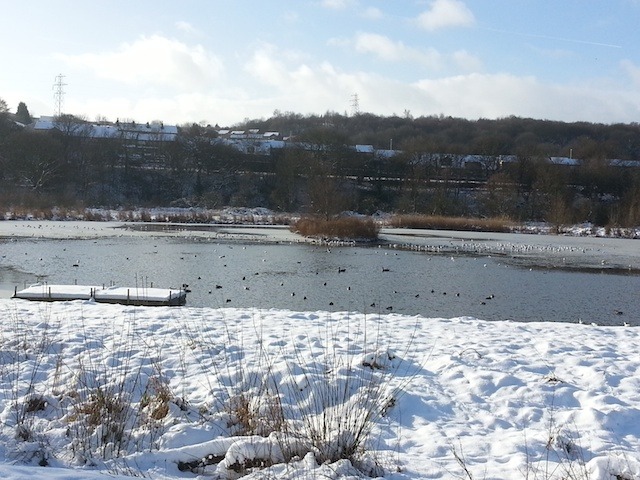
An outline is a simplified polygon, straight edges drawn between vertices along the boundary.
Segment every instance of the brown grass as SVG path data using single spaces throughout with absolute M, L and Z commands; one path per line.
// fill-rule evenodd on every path
M 390 226 L 398 228 L 414 228 L 425 229 L 448 230 L 474 231 L 495 232 L 503 232 L 507 233 L 513 231 L 514 225 L 510 220 L 503 218 L 473 218 L 420 215 L 399 215 L 392 218 L 390 222 Z
M 349 217 L 332 219 L 326 220 L 326 219 L 311 217 L 305 217 L 292 224 L 290 228 L 293 232 L 297 233 L 306 237 L 314 237 L 342 239 L 362 239 L 373 240 L 378 237 L 379 227 L 373 220 Z

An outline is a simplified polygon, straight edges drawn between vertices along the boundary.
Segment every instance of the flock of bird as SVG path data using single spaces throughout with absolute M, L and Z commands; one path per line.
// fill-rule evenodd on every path
M 493 244 L 486 242 L 462 241 L 458 242 L 450 241 L 451 242 L 434 245 L 435 244 L 391 244 L 390 248 L 407 250 L 438 254 L 449 253 L 465 253 L 482 255 L 491 254 L 513 255 L 538 254 L 573 254 L 571 253 L 586 254 L 592 249 L 565 245 L 539 245 L 516 243 L 504 243 L 500 242 Z
M 576 254 L 589 254 L 588 249 L 561 245 L 538 245 L 511 243 L 506 242 L 498 243 L 467 241 L 452 242 L 439 245 L 393 244 L 387 246 L 391 252 L 395 249 L 404 249 L 442 255 L 452 255 L 451 259 L 455 260 L 455 254 L 471 254 L 480 255 L 503 254 L 507 256 L 531 254 L 550 254 L 558 256 Z M 251 283 L 246 273 L 241 281 L 221 276 L 218 283 L 205 283 L 208 276 L 202 275 L 197 276 L 198 289 L 211 295 L 218 291 L 220 292 L 220 303 L 229 304 L 236 303 L 234 295 L 238 295 L 238 287 L 247 292 L 253 289 L 260 294 L 260 285 Z M 282 293 L 303 301 L 323 299 L 327 299 L 325 304 L 330 307 L 336 306 L 343 307 L 338 299 L 343 303 L 347 301 L 350 307 L 355 305 L 353 297 L 345 297 L 339 294 L 342 282 L 337 282 L 328 277 L 318 285 L 327 288 L 334 300 L 325 294 L 317 295 L 315 291 L 298 292 L 281 280 L 278 285 L 283 288 L 290 287 L 288 293 Z M 397 298 L 399 303 L 406 304 L 406 300 L 399 297 L 403 295 L 412 295 L 416 298 L 426 298 L 428 293 L 444 296 L 465 297 L 459 292 L 450 292 L 425 289 L 421 293 L 392 291 L 385 292 L 384 298 L 371 298 L 366 302 L 361 299 L 360 303 L 378 311 L 402 311 L 403 307 L 395 308 L 392 299 Z M 466 298 L 472 303 L 486 305 L 497 298 L 493 292 L 486 295 L 470 299 L 467 293 Z M 369 275 L 382 275 L 395 270 L 387 266 L 381 266 L 376 273 L 370 271 Z M 331 253 L 332 249 L 345 246 L 337 243 L 324 246 L 326 253 Z M 347 273 L 347 267 L 339 266 L 333 271 L 338 275 Z M 625 314 L 624 310 L 614 309 L 613 314 L 620 316 Z M 70 266 L 76 268 L 80 267 L 80 261 L 76 260 Z M 225 263 L 226 255 L 220 254 L 218 259 Z M 188 260 L 188 255 L 177 257 L 181 260 Z M 347 286 L 346 291 L 352 291 L 352 286 Z M 186 283 L 182 288 L 191 289 Z M 156 249 L 148 253 L 157 253 Z M 252 275 L 259 275 L 258 271 Z M 332 272 L 323 272 L 328 275 Z M 268 260 L 263 258 L 263 262 Z
M 245 274 L 241 277 L 241 281 L 229 279 L 229 282 L 215 283 L 206 290 L 209 295 L 218 294 L 218 303 L 226 305 L 236 303 L 229 294 L 239 294 L 239 284 L 244 292 L 260 291 L 261 284 L 252 283 L 252 277 L 258 277 L 261 272 L 254 272 L 250 274 Z M 326 306 L 334 307 L 341 302 L 336 299 L 340 297 L 338 292 L 342 289 L 353 293 L 356 289 L 350 285 L 344 286 L 343 282 L 331 281 L 331 271 L 326 271 L 317 287 L 328 288 L 333 300 L 327 300 Z M 308 292 L 300 293 L 290 289 L 288 293 L 277 294 L 282 297 L 286 296 L 307 301 L 314 297 L 317 302 L 319 298 L 328 298 L 324 294 L 316 295 Z M 378 311 L 394 311 L 394 306 L 383 301 L 378 300 L 367 302 L 369 308 Z M 405 295 L 413 295 L 414 299 L 427 298 L 419 293 L 410 293 L 391 290 L 385 296 L 390 300 Z M 495 294 L 491 293 L 481 298 L 478 303 L 483 306 L 495 298 Z M 427 289 L 423 293 L 445 296 L 449 295 L 447 291 L 436 291 L 436 289 Z M 386 274 L 394 271 L 391 267 L 383 266 L 378 269 L 379 274 Z M 347 267 L 337 266 L 334 271 L 336 275 L 347 273 Z M 226 255 L 218 255 L 218 260 L 223 260 L 222 267 L 227 267 Z M 277 286 L 284 288 L 292 286 L 284 281 L 279 281 Z M 450 294 L 455 297 L 461 297 L 460 291 Z M 326 252 L 331 254 L 331 249 L 327 247 Z M 202 276 L 198 276 L 196 280 L 202 280 Z M 261 262 L 265 262 L 267 258 L 263 258 Z M 315 271 L 316 276 L 321 272 Z M 343 296 L 342 303 L 346 301 Z M 183 261 L 186 257 L 180 257 Z M 352 300 L 346 300 L 351 304 Z M 269 293 L 262 292 L 268 296 Z M 223 275 L 221 279 L 227 277 Z M 312 288 L 307 285 L 307 289 Z M 405 302 L 404 298 L 401 303 Z
M 500 303 L 497 294 L 489 291 L 484 295 L 460 291 L 446 291 L 428 288 L 417 292 L 418 286 L 402 287 L 405 291 L 390 290 L 375 298 L 356 298 L 358 295 L 365 297 L 369 295 L 362 292 L 362 285 L 349 286 L 337 277 L 333 278 L 331 270 L 322 271 L 320 281 L 314 289 L 312 282 L 304 284 L 278 280 L 266 289 L 263 282 L 254 282 L 251 278 L 261 275 L 262 271 L 243 275 L 235 280 L 224 275 L 219 278 L 224 280 L 209 287 L 207 294 L 211 295 L 219 291 L 217 304 L 246 306 L 248 301 L 247 293 L 254 299 L 267 297 L 271 300 L 281 299 L 280 304 L 290 305 L 294 308 L 322 308 L 330 307 L 341 309 L 345 308 L 375 312 L 393 312 L 406 313 L 406 305 L 423 305 L 427 314 L 432 306 L 443 305 L 443 300 L 435 300 L 434 295 L 439 295 L 441 299 L 445 297 L 464 298 L 464 303 L 445 303 L 461 311 L 472 305 L 485 306 L 497 301 L 504 306 L 504 301 Z M 384 275 L 390 272 L 398 272 L 388 261 L 389 265 L 375 267 L 367 273 L 359 272 L 358 275 Z M 519 246 L 520 250 L 543 249 L 557 253 L 576 250 L 570 248 L 526 246 Z M 343 275 L 345 280 L 352 277 L 344 276 L 349 270 L 348 266 L 334 266 L 333 275 L 339 276 Z M 470 242 L 464 242 L 457 253 L 474 250 L 477 244 Z M 399 249 L 399 245 L 389 245 L 389 249 L 384 255 L 399 255 L 393 249 Z M 509 244 L 498 244 L 499 249 L 504 250 L 509 249 L 515 251 L 517 246 Z M 616 309 L 611 312 L 619 316 L 625 314 L 622 310 Z M 230 258 L 225 261 L 225 255 L 219 255 L 219 259 L 224 262 L 236 260 Z M 270 261 L 266 251 L 261 261 Z M 329 245 L 324 251 L 329 254 L 333 252 Z M 344 290 L 353 294 L 348 296 L 340 292 Z M 293 299 L 288 303 L 285 299 L 288 295 Z M 454 262 L 457 258 L 454 253 L 450 258 Z M 406 296 L 413 296 L 415 300 L 408 300 Z M 278 286 L 282 289 L 281 293 L 276 292 Z M 318 292 L 323 288 L 327 288 L 326 292 Z M 303 289 L 299 292 L 296 287 Z M 622 324 L 629 325 L 629 321 Z M 349 273 L 353 275 L 353 269 Z

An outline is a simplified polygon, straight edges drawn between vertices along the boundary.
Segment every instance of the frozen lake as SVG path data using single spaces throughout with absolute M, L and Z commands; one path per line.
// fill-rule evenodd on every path
M 187 283 L 191 291 L 186 299 L 188 306 L 274 308 L 302 311 L 316 310 L 397 313 L 435 317 L 471 316 L 487 320 L 593 322 L 609 325 L 640 324 L 640 243 L 636 240 L 552 236 L 384 229 L 380 246 L 320 246 L 307 243 L 282 228 L 182 226 L 165 231 L 166 226 L 142 225 L 144 232 L 114 224 L 75 222 L 0 222 L 0 297 L 7 298 L 18 288 L 38 280 L 61 284 L 115 284 L 134 287 L 177 287 Z

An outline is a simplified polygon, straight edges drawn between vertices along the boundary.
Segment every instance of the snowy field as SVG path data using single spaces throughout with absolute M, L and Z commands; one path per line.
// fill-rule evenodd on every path
M 131 307 L 79 301 L 50 304 L 17 300 L 0 300 L 3 327 L 0 336 L 0 477 L 14 479 L 171 478 L 257 478 L 300 479 L 358 478 L 365 474 L 393 479 L 586 479 L 631 480 L 640 478 L 640 329 L 559 323 L 487 322 L 471 318 L 443 319 L 388 315 L 262 310 Z

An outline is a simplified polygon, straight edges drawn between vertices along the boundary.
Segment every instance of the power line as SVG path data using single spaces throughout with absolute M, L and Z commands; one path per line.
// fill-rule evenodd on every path
M 358 115 L 360 114 L 359 97 L 357 93 L 352 94 L 352 105 L 351 103 L 353 113 L 354 115 Z
M 63 99 L 64 95 L 64 88 L 67 84 L 63 82 L 65 75 L 60 74 L 55 77 L 55 81 L 53 87 L 54 91 L 55 111 L 55 116 L 61 116 L 62 112 Z

